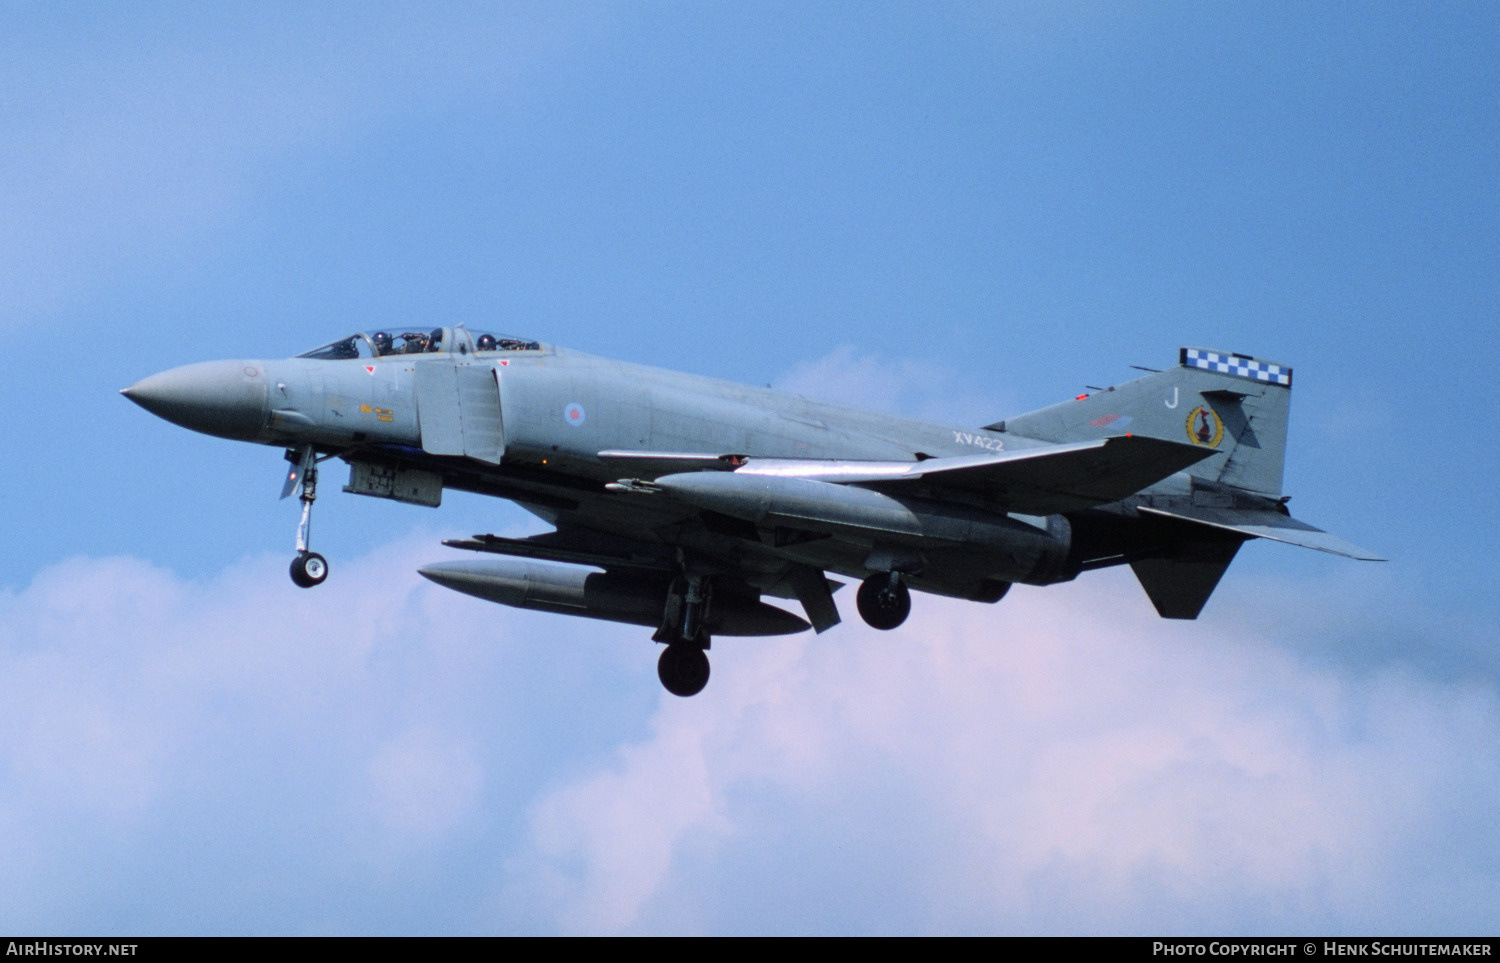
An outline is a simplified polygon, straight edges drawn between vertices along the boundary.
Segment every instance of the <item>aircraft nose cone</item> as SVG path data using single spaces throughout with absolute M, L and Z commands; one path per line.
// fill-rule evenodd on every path
M 239 440 L 254 440 L 263 427 L 267 416 L 267 388 L 263 368 L 256 362 L 222 361 L 200 363 L 175 368 L 149 377 L 120 391 L 125 397 L 154 414 L 177 425 L 212 435 Z

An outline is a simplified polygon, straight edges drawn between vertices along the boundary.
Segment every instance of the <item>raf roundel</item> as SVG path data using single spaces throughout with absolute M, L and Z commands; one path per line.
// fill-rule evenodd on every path
M 568 424 L 574 427 L 579 427 L 585 422 L 586 414 L 582 406 L 575 402 L 567 405 L 564 410 L 564 417 Z

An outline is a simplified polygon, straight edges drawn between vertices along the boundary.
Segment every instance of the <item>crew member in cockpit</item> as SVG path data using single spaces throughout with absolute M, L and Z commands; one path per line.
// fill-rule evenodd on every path
M 393 353 L 393 341 L 392 337 L 389 333 L 382 331 L 374 333 L 373 340 L 377 356 L 385 356 Z
M 480 336 L 477 342 L 477 351 L 491 351 L 496 350 L 497 344 L 496 338 L 492 334 L 485 333 Z

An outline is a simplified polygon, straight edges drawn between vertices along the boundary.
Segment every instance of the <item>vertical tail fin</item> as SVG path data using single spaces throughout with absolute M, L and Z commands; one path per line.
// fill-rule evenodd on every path
M 1047 441 L 1076 441 L 1130 433 L 1214 448 L 1220 453 L 1186 469 L 1194 477 L 1271 497 L 1281 495 L 1292 371 L 1289 367 L 1238 354 L 1195 348 L 1181 348 L 1177 367 L 1002 422 L 992 427 Z

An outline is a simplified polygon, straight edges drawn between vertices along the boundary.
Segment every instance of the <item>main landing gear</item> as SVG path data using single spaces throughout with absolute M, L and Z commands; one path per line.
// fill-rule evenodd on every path
M 911 607 L 910 592 L 899 572 L 893 571 L 889 573 L 878 573 L 867 578 L 861 583 L 856 599 L 858 611 L 867 624 L 879 630 L 889 630 L 900 626 L 908 617 Z
M 658 675 L 664 687 L 673 695 L 687 697 L 697 694 L 706 686 L 710 673 L 710 664 L 705 649 L 690 643 L 679 642 L 667 645 L 658 660 Z
M 707 623 L 712 594 L 712 582 L 707 576 L 689 575 L 675 579 L 668 592 L 661 625 L 653 637 L 655 641 L 668 643 L 658 662 L 658 675 L 667 692 L 680 697 L 689 697 L 701 692 L 709 680 L 710 666 L 706 651 L 711 643 Z
M 297 555 L 290 565 L 290 577 L 298 587 L 309 588 L 322 584 L 327 578 L 329 569 L 327 561 L 319 554 L 310 550 L 310 526 L 312 505 L 316 498 L 317 470 L 316 450 L 309 446 L 295 452 L 288 451 L 288 460 L 293 462 L 294 466 L 288 477 L 282 497 L 286 497 L 294 488 L 300 488 L 299 498 L 302 504 L 302 511 L 296 538 Z

